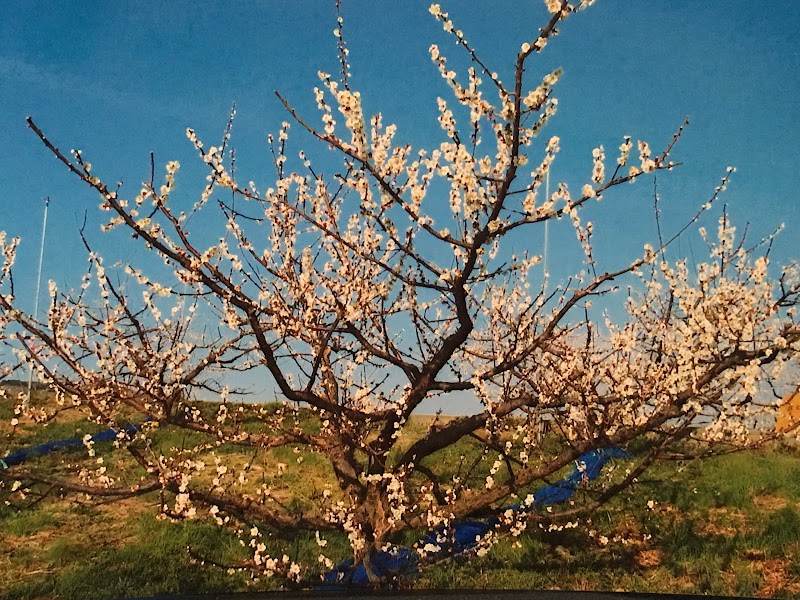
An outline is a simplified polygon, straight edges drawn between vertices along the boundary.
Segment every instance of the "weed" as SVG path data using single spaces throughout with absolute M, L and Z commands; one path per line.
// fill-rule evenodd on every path
M 56 580 L 51 577 L 39 577 L 28 580 L 16 582 L 11 588 L 4 590 L 3 597 L 7 600 L 27 600 L 33 598 L 43 598 L 52 597 L 54 588 L 56 584 Z
M 0 531 L 16 536 L 27 536 L 42 530 L 56 527 L 60 525 L 60 521 L 52 512 L 43 509 L 35 510 L 27 510 L 23 509 L 16 511 L 10 511 L 5 515 L 0 518 Z
M 773 556 L 783 556 L 787 545 L 800 543 L 800 514 L 793 508 L 787 507 L 779 510 L 771 514 L 766 527 L 761 537 L 765 546 L 767 546 Z
M 43 557 L 53 566 L 60 567 L 74 563 L 80 562 L 81 559 L 91 553 L 91 549 L 86 548 L 83 544 L 75 542 L 67 538 L 61 538 L 54 541 L 47 550 L 43 553 Z
M 739 560 L 733 562 L 729 571 L 733 579 L 733 589 L 726 593 L 732 593 L 736 595 L 751 597 L 755 595 L 761 583 L 761 579 L 756 570 L 751 563 Z

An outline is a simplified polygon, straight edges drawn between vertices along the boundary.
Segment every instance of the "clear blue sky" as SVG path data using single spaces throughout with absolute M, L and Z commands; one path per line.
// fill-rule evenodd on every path
M 336 73 L 334 0 L 263 0 L 226 3 L 176 0 L 49 2 L 17 0 L 0 22 L 0 120 L 6 165 L 0 171 L 0 228 L 24 238 L 17 270 L 18 297 L 33 296 L 43 196 L 52 197 L 44 277 L 75 286 L 85 263 L 76 231 L 87 209 L 91 243 L 114 259 L 135 260 L 146 251 L 100 234 L 96 196 L 62 168 L 24 125 L 29 114 L 61 149 L 82 148 L 97 174 L 110 182 L 123 181 L 131 196 L 148 174 L 150 150 L 160 165 L 177 158 L 184 166 L 177 184 L 193 191 L 201 171 L 183 131 L 191 125 L 207 143 L 218 143 L 233 100 L 238 108 L 234 137 L 240 174 L 266 188 L 270 178 L 265 139 L 287 116 L 272 92 L 277 89 L 314 120 L 313 93 L 318 68 Z M 603 143 L 611 162 L 623 134 L 648 140 L 655 149 L 663 146 L 686 114 L 692 122 L 674 156 L 685 166 L 660 180 L 666 232 L 674 231 L 710 195 L 728 164 L 739 168 L 725 199 L 737 223 L 751 222 L 755 236 L 786 222 L 775 256 L 782 261 L 800 255 L 800 215 L 798 191 L 800 63 L 796 36 L 800 22 L 800 2 L 756 2 L 749 0 L 600 0 L 589 10 L 569 19 L 542 57 L 528 64 L 532 77 L 561 65 L 566 72 L 556 91 L 561 110 L 545 134 L 561 136 L 562 155 L 553 171 L 579 189 L 589 176 L 591 147 Z M 435 41 L 457 65 L 465 65 L 461 53 L 428 14 L 426 1 L 342 0 L 356 88 L 361 89 L 367 109 L 400 126 L 399 139 L 416 145 L 438 143 L 435 97 L 449 92 L 428 59 L 427 47 Z M 543 2 L 455 0 L 441 3 L 489 65 L 509 81 L 514 53 L 548 18 Z M 641 181 L 592 211 L 600 258 L 613 267 L 654 237 L 651 203 L 652 182 Z M 573 236 L 553 242 L 552 256 L 579 257 Z M 679 249 L 699 254 L 700 242 L 694 233 Z M 196 198 L 188 193 L 179 201 L 190 207 Z

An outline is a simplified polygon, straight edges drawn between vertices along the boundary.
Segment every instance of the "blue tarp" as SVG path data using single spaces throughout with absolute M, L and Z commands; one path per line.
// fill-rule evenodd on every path
M 605 464 L 611 460 L 621 458 L 626 459 L 632 457 L 629 453 L 618 447 L 609 447 L 595 450 L 588 452 L 576 459 L 573 471 L 563 479 L 551 485 L 545 486 L 534 494 L 534 506 L 544 506 L 568 501 L 582 480 L 592 481 L 597 478 Z M 518 509 L 520 505 L 516 505 L 511 508 Z
M 0 460 L 0 466 L 7 468 L 16 465 L 20 464 L 33 457 L 45 455 L 58 450 L 80 447 L 84 445 L 83 438 L 77 437 L 49 442 L 28 448 L 18 450 L 8 455 Z M 107 429 L 91 436 L 92 442 L 98 442 L 113 441 L 116 437 L 119 430 L 113 429 Z M 139 430 L 140 426 L 132 424 L 121 428 L 127 433 L 134 433 Z
M 611 447 L 590 451 L 580 456 L 574 463 L 573 471 L 560 481 L 542 488 L 535 493 L 533 503 L 527 507 L 520 503 L 507 507 L 514 511 L 520 511 L 526 508 L 542 507 L 563 502 L 569 500 L 582 481 L 596 479 L 600 474 L 603 467 L 611 460 L 620 458 L 625 459 L 632 458 L 628 452 L 618 447 Z M 432 555 L 437 558 L 461 554 L 476 547 L 480 538 L 500 523 L 496 516 L 480 521 L 473 520 L 463 521 L 452 526 L 449 531 L 439 528 L 428 533 L 418 544 L 422 547 L 430 543 L 440 548 Z M 396 547 L 391 550 L 374 552 L 370 558 L 373 571 L 381 579 L 390 579 L 418 572 L 418 555 L 408 548 Z M 338 588 L 345 585 L 365 585 L 369 583 L 365 567 L 362 563 L 353 569 L 353 559 L 347 559 L 325 575 L 323 587 Z

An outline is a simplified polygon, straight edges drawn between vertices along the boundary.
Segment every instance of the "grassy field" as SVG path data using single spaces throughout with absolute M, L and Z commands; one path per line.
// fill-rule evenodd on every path
M 504 540 L 483 557 L 472 556 L 445 561 L 423 571 L 414 583 L 415 588 L 530 588 L 637 591 L 800 598 L 800 454 L 796 449 L 777 447 L 689 463 L 672 462 L 650 471 L 638 485 L 593 516 L 582 528 L 559 532 L 530 531 L 517 540 Z M 55 598 L 82 599 L 145 596 L 167 593 L 200 593 L 273 589 L 276 583 L 268 580 L 251 584 L 244 575 L 192 564 L 186 549 L 190 546 L 196 554 L 230 560 L 245 556 L 235 536 L 203 521 L 172 523 L 156 520 L 158 497 L 154 495 L 108 504 L 95 504 L 76 498 L 48 497 L 22 509 L 0 506 L 0 597 L 11 599 Z M 5 425 L 0 425 L 0 435 L 17 447 L 75 434 L 74 426 L 60 425 L 34 429 L 18 428 L 12 440 Z M 308 492 L 308 481 L 325 477 L 322 464 L 304 465 L 305 484 L 291 468 L 275 485 L 277 493 Z M 300 552 L 315 552 L 311 536 L 294 540 Z M 175 444 L 167 433 L 163 444 Z M 11 415 L 0 414 L 0 422 Z

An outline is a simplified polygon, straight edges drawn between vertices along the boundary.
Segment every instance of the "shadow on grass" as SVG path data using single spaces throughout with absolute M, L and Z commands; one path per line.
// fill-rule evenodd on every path
M 202 568 L 188 561 L 187 548 L 190 547 L 199 554 L 230 560 L 243 557 L 237 540 L 233 535 L 207 523 L 188 522 L 175 524 L 155 521 L 150 517 L 143 517 L 139 523 L 137 540 L 120 548 L 101 548 L 88 546 L 62 538 L 58 540 L 45 551 L 44 557 L 52 567 L 64 566 L 57 579 L 46 574 L 14 584 L 3 597 L 9 600 L 19 600 L 38 597 L 56 597 L 62 600 L 84 600 L 172 594 L 188 594 L 241 591 L 247 590 L 246 577 L 240 573 L 229 574 L 217 568 Z

